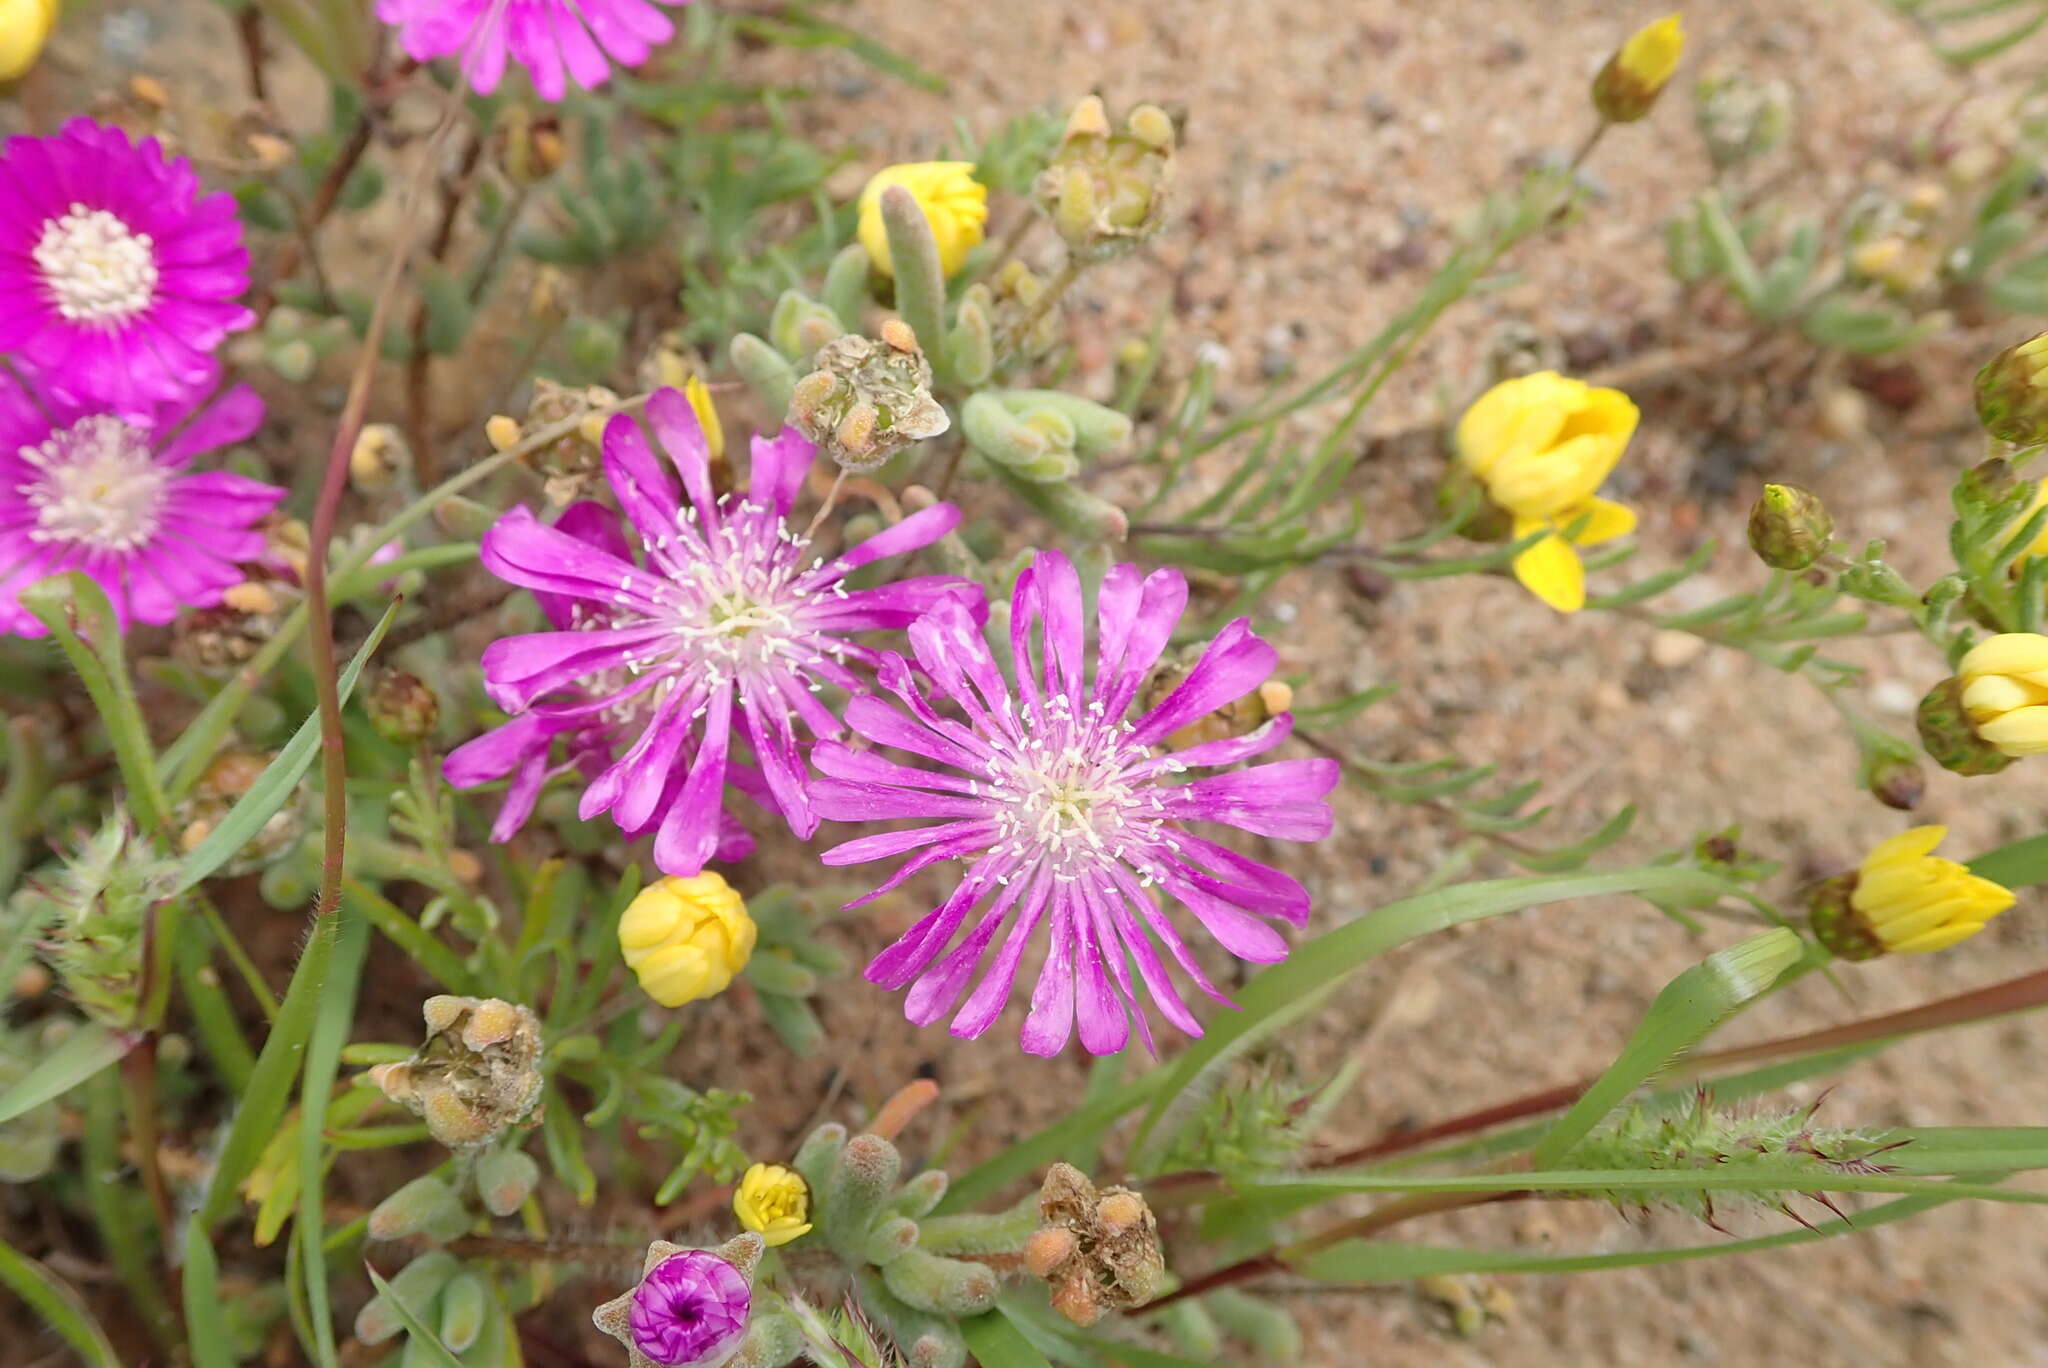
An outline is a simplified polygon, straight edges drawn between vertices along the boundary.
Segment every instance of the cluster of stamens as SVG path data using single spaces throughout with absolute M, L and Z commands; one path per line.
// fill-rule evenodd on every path
M 21 491 L 37 516 L 29 535 L 33 541 L 71 543 L 114 552 L 127 552 L 150 541 L 157 531 L 171 471 L 156 461 L 143 435 L 114 416 L 92 415 L 32 446 L 23 447 L 19 455 L 38 473 Z
M 122 323 L 143 311 L 154 301 L 160 278 L 151 235 L 135 232 L 115 214 L 74 202 L 65 215 L 48 220 L 32 254 L 56 309 L 67 320 L 80 323 Z
M 1137 867 L 1143 887 L 1157 881 L 1150 854 L 1158 847 L 1175 848 L 1160 792 L 1138 769 L 1152 760 L 1149 749 L 1133 746 L 1123 738 L 1136 729 L 1129 721 L 1110 722 L 1100 715 L 1100 704 L 1091 702 L 1087 719 L 1077 719 L 1067 699 L 1055 696 L 1045 701 L 1042 719 L 1027 710 L 1017 717 L 1022 740 L 996 739 L 986 784 L 975 782 L 970 791 L 993 802 L 999 852 L 1037 866 L 1062 883 L 1114 861 Z M 1185 768 L 1169 759 L 1162 766 L 1171 773 Z

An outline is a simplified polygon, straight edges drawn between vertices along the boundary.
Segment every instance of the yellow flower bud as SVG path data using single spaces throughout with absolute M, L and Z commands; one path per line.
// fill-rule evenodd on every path
M 1836 900 L 1837 917 L 1825 922 L 1817 910 L 1815 925 L 1824 942 L 1849 958 L 1868 958 L 1881 953 L 1923 953 L 1950 946 L 1980 931 L 1985 923 L 2014 904 L 2016 896 L 2002 885 L 1973 874 L 1963 865 L 1931 854 L 1947 833 L 1942 825 L 1916 827 L 1884 841 L 1871 850 L 1847 886 L 1846 906 Z
M 902 164 L 880 170 L 865 186 L 859 200 L 858 236 L 872 261 L 884 275 L 894 275 L 879 201 L 885 188 L 901 184 L 912 194 L 925 216 L 938 247 L 942 272 L 949 277 L 961 267 L 969 251 L 982 241 L 988 216 L 986 187 L 973 179 L 974 163 L 957 161 Z
M 666 877 L 640 892 L 623 914 L 617 931 L 624 960 L 649 996 L 664 1006 L 674 1007 L 721 993 L 748 961 L 756 941 L 756 928 L 741 897 L 720 875 L 708 871 L 692 877 Z
M 1963 709 L 1977 735 L 2005 755 L 2015 757 L 2048 752 L 2048 637 L 2033 633 L 2008 633 L 1991 636 L 1971 649 L 1958 664 Z
M 24 75 L 34 64 L 55 24 L 57 13 L 56 0 L 0 0 L 0 82 L 14 81 Z
M 1520 540 L 1548 527 L 1552 533 L 1518 555 L 1513 566 L 1517 578 L 1538 597 L 1560 611 L 1576 611 L 1584 605 L 1584 575 L 1575 548 L 1611 540 L 1634 530 L 1635 514 L 1624 506 L 1597 497 L 1596 492 L 1623 454 L 1640 417 L 1636 406 L 1622 393 L 1544 371 L 1500 382 L 1475 401 L 1460 420 L 1455 437 L 1460 462 L 1481 482 L 1492 502 L 1512 517 L 1512 538 Z
M 773 1248 L 798 1239 L 814 1227 L 808 1222 L 809 1190 L 803 1176 L 787 1167 L 756 1162 L 746 1171 L 734 1193 L 733 1208 L 742 1228 L 760 1234 L 768 1247 Z
M 1592 92 L 1595 106 L 1603 118 L 1616 123 L 1637 121 L 1647 115 L 1679 64 L 1684 45 L 1684 35 L 1678 13 L 1643 27 L 1629 37 L 1597 75 Z

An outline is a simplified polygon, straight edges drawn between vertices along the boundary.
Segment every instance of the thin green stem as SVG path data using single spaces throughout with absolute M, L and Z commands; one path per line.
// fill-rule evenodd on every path
M 210 930 L 256 1002 L 266 1021 L 274 1023 L 278 1012 L 278 1004 L 254 960 L 228 926 L 218 909 L 211 900 L 197 894 L 196 889 L 194 898 Z

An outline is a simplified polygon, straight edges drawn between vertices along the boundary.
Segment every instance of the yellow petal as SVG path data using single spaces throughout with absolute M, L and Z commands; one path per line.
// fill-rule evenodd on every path
M 1684 36 L 1679 15 L 1674 13 L 1637 31 L 1624 44 L 1618 56 L 1618 64 L 1632 76 L 1647 86 L 1660 87 L 1668 81 L 1679 63 L 1684 44 Z
M 1925 953 L 1948 947 L 1970 937 L 1982 929 L 1982 923 L 1967 923 L 1940 928 L 1889 947 L 1894 953 Z
M 2025 674 L 2048 669 L 2048 636 L 2032 633 L 2005 633 L 1992 636 L 1972 648 L 1959 663 L 1958 674 L 1967 681 L 1981 675 Z
M 1962 703 L 1974 721 L 1985 721 L 2016 709 L 2048 701 L 2048 692 L 2019 679 L 2004 675 L 1983 675 L 1972 680 L 1963 688 Z
M 1572 538 L 1574 544 L 1581 547 L 1595 545 L 1627 535 L 1636 529 L 1637 517 L 1633 510 L 1622 504 L 1595 497 L 1582 506 L 1559 518 L 1559 522 L 1567 526 L 1590 513 L 1584 525 Z
M 1583 383 L 1546 371 L 1502 381 L 1489 389 L 1465 411 L 1454 434 L 1460 457 L 1475 474 L 1485 478 L 1501 460 L 1542 450 L 1552 443 L 1586 388 Z
M 1550 535 L 1516 556 L 1512 566 L 1516 578 L 1543 602 L 1561 612 L 1577 612 L 1584 606 L 1585 596 L 1583 567 L 1575 550 L 1561 535 Z M 1518 520 L 1515 535 L 1518 539 L 1534 529 Z
M 1876 866 L 1897 860 L 1910 859 L 1928 854 L 1939 845 L 1946 835 L 1946 826 L 1938 824 L 1931 824 L 1911 828 L 1880 843 L 1871 849 L 1861 866 L 1861 873 L 1868 876 Z
M 2048 752 L 2048 706 L 2027 706 L 1976 724 L 1978 735 L 2008 756 L 2022 756 Z

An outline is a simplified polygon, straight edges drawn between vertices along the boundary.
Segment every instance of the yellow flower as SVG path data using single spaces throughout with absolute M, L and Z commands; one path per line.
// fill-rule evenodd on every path
M 1942 949 L 1977 933 L 1988 920 L 2015 904 L 2015 895 L 2002 885 L 1970 873 L 1965 865 L 1930 854 L 1946 835 L 1945 826 L 1929 825 L 1910 829 L 1874 847 L 1860 866 L 1849 902 L 1861 923 L 1886 952 L 1919 953 Z
M 1630 36 L 1599 73 L 1593 87 L 1593 100 L 1602 117 L 1613 122 L 1631 122 L 1645 117 L 1676 70 L 1682 54 L 1685 39 L 1679 15 L 1675 13 L 1642 28 Z
M 2048 752 L 2048 636 L 2031 633 L 2006 633 L 1989 637 L 1971 649 L 1958 664 L 1963 708 L 1976 734 L 2006 756 L 2016 757 Z
M 988 216 L 986 187 L 973 179 L 973 162 L 906 163 L 883 169 L 868 182 L 859 199 L 858 237 L 878 269 L 885 275 L 894 275 L 879 203 L 884 189 L 899 184 L 909 190 L 922 210 L 937 243 L 942 273 L 950 277 L 959 269 L 969 251 L 982 241 Z
M 56 0 L 0 0 L 0 82 L 12 81 L 24 75 L 34 64 L 55 24 L 57 13 Z
M 671 1008 L 721 993 L 748 961 L 756 941 L 756 928 L 741 897 L 720 875 L 708 871 L 689 878 L 666 877 L 640 892 L 623 914 L 617 931 L 625 964 L 635 972 L 644 991 L 657 1002 Z
M 746 1171 L 734 1192 L 733 1209 L 743 1228 L 760 1234 L 767 1246 L 773 1248 L 800 1238 L 814 1227 L 808 1222 L 809 1190 L 804 1178 L 792 1169 L 757 1162 Z
M 1632 531 L 1637 520 L 1629 508 L 1597 497 L 1596 491 L 1619 461 L 1637 424 L 1640 412 L 1625 394 L 1545 371 L 1500 382 L 1474 402 L 1459 422 L 1455 439 L 1461 461 L 1483 485 L 1492 501 L 1512 516 L 1512 535 L 1517 541 L 1547 527 L 1552 533 L 1515 557 L 1515 576 L 1544 602 L 1561 611 L 1575 612 L 1585 604 L 1584 573 L 1575 548 L 1607 541 Z

